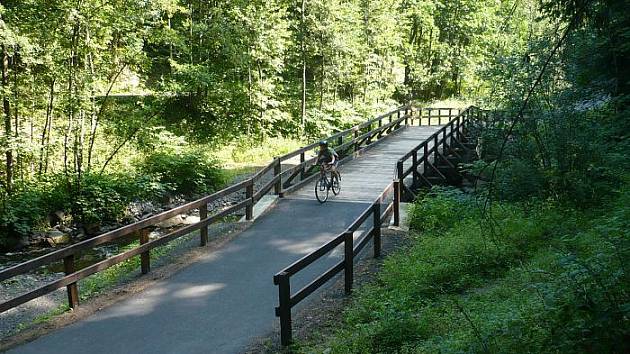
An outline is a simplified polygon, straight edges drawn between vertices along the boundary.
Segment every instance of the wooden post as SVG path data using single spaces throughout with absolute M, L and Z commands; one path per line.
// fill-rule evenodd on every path
M 77 284 L 76 282 L 66 285 L 68 301 L 70 308 L 75 309 L 79 304 L 79 296 Z M 69 255 L 64 258 L 64 271 L 65 275 L 69 275 L 75 272 L 74 261 L 74 255 Z
M 381 253 L 381 215 L 380 200 L 373 204 L 373 220 L 374 226 L 373 224 L 374 229 L 373 234 L 373 248 L 374 258 L 380 257 Z
M 254 189 L 254 185 L 253 180 L 249 180 L 252 182 L 247 185 L 246 190 L 246 197 L 247 199 L 251 199 L 252 203 L 246 207 L 246 221 L 247 219 L 249 221 L 253 219 L 253 209 L 254 203 L 253 199 Z
M 140 254 L 141 264 L 141 270 L 142 274 L 147 274 L 150 270 L 150 251 L 147 251 Z M 149 230 L 147 229 L 142 229 L 138 232 L 140 232 L 140 245 L 145 244 L 150 241 L 149 240 Z
M 279 305 L 276 309 L 276 316 L 280 317 L 281 342 L 282 346 L 287 346 L 291 344 L 292 340 L 292 321 L 291 316 L 290 291 L 290 284 L 289 275 L 284 272 L 274 276 L 274 283 L 279 286 Z
M 275 158 L 274 173 L 274 178 L 280 175 L 281 173 L 281 162 L 279 158 Z M 279 178 L 274 187 L 274 191 L 276 195 L 280 195 L 282 187 L 281 182 L 281 178 Z
M 208 241 L 208 224 L 200 229 L 200 246 L 202 247 L 207 245 Z M 207 204 L 205 204 L 201 206 L 200 205 L 199 212 L 200 221 L 207 219 L 208 215 L 208 208 Z
M 405 120 L 404 118 L 405 125 L 408 125 L 408 113 L 409 109 L 407 108 L 405 108 Z
M 300 175 L 300 179 L 303 180 L 305 176 L 305 164 L 304 166 L 305 158 L 305 152 L 301 152 L 300 157 L 300 163 L 302 166 L 301 165 Z
M 448 119 L 450 122 L 452 115 L 452 108 L 449 108 L 448 111 L 449 118 Z
M 356 128 L 353 132 L 353 140 L 354 150 L 355 152 L 359 150 L 358 138 L 359 134 L 359 130 L 357 129 Z
M 401 189 L 400 180 L 396 179 L 393 183 L 394 183 L 394 198 L 393 202 L 394 218 L 394 226 L 399 226 L 400 222 L 400 191 Z
M 424 144 L 424 150 L 422 153 L 423 158 L 424 162 L 422 165 L 422 174 L 425 175 L 427 174 L 427 162 L 429 162 L 429 144 L 428 142 Z
M 437 163 L 437 158 L 439 150 L 438 143 L 438 134 L 435 134 L 434 139 L 434 158 L 433 162 L 436 163 Z
M 450 144 L 447 145 L 446 133 L 447 128 L 442 131 L 442 147 L 443 145 L 442 154 L 445 155 L 447 154 L 446 148 L 447 150 L 447 146 L 450 148 Z
M 417 156 L 417 150 L 414 150 L 412 153 L 412 170 L 413 186 L 416 186 L 418 177 L 417 174 L 418 174 L 417 169 L 418 165 Z
M 353 276 L 353 232 L 348 231 L 344 233 L 344 259 L 345 269 L 344 278 L 345 288 L 345 292 L 348 296 L 352 292 Z

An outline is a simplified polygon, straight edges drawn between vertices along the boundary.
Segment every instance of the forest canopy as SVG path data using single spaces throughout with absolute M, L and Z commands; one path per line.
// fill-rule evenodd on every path
M 254 0 L 250 1 L 136 0 L 3 0 L 0 6 L 0 53 L 2 114 L 0 184 L 0 244 L 30 233 L 51 211 L 66 210 L 76 224 L 119 219 L 130 200 L 156 198 L 168 193 L 183 193 L 183 187 L 163 176 L 172 166 L 196 166 L 206 172 L 180 184 L 198 186 L 185 193 L 204 193 L 222 184 L 214 151 L 229 143 L 244 148 L 271 138 L 296 140 L 311 139 L 351 125 L 403 102 L 455 98 L 516 114 L 527 96 L 529 120 L 523 120 L 507 135 L 522 132 L 526 146 L 516 161 L 538 166 L 530 186 L 569 186 L 584 176 L 569 171 L 577 164 L 565 158 L 575 146 L 543 146 L 567 124 L 575 124 L 575 132 L 588 132 L 579 126 L 588 120 L 557 120 L 576 110 L 586 115 L 600 114 L 598 134 L 619 137 L 627 119 L 611 129 L 606 120 L 621 121 L 628 87 L 628 49 L 627 2 L 619 0 L 507 1 L 485 0 L 428 1 L 414 0 Z M 98 202 L 114 196 L 116 208 L 105 210 Z M 583 150 L 574 156 L 598 156 Z M 580 160 L 581 166 L 588 166 L 593 160 Z M 592 107 L 605 109 L 592 114 Z M 576 137 L 564 136 L 566 143 Z

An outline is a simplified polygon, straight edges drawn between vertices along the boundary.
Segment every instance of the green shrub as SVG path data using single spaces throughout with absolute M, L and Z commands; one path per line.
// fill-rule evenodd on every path
M 630 190 L 625 188 L 616 202 L 608 205 L 605 210 L 578 211 L 535 201 L 526 204 L 499 204 L 491 210 L 494 232 L 489 236 L 490 225 L 470 218 L 458 219 L 445 233 L 424 232 L 413 239 L 412 246 L 387 258 L 376 282 L 356 291 L 352 304 L 345 312 L 343 325 L 324 343 L 318 343 L 317 353 L 321 347 L 333 353 L 620 353 L 630 351 L 630 275 L 626 266 L 630 258 Z M 425 208 L 424 213 L 438 212 L 440 219 L 452 197 L 438 194 L 432 208 Z
M 150 176 L 155 176 L 162 185 L 168 190 L 173 193 L 188 196 L 215 191 L 218 188 L 225 183 L 225 179 L 216 159 L 212 158 L 208 153 L 200 149 L 184 149 L 180 151 L 159 151 L 147 156 L 145 160 L 140 164 L 139 169 L 141 173 Z
M 16 245 L 20 237 L 26 236 L 30 234 L 35 226 L 45 220 L 48 211 L 45 204 L 46 198 L 46 186 L 41 184 L 34 183 L 16 186 L 15 190 L 11 196 L 4 196 L 2 204 L 0 208 L 0 248 L 9 248 Z
M 136 198 L 137 190 L 134 186 L 134 179 L 128 175 L 122 174 L 98 174 L 94 173 L 83 175 L 78 193 L 73 193 L 72 198 L 69 202 L 70 208 L 73 212 L 73 215 L 83 224 L 96 224 L 104 222 L 115 222 L 120 221 L 125 214 L 127 206 Z
M 474 203 L 473 199 L 456 188 L 448 187 L 433 187 L 430 192 L 417 199 L 412 206 L 409 213 L 410 226 L 413 230 L 425 232 L 435 231 L 440 232 L 447 230 L 455 221 L 462 218 L 475 216 L 478 210 Z

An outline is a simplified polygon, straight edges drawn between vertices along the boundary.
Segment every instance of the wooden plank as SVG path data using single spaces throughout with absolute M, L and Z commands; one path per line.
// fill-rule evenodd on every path
M 296 305 L 309 295 L 311 294 L 344 269 L 345 265 L 344 261 L 342 260 L 332 267 L 330 268 L 321 275 L 298 291 L 296 294 L 291 297 L 291 307 Z
M 314 251 L 296 261 L 287 267 L 282 270 L 281 273 L 285 273 L 289 275 L 293 275 L 306 267 L 344 242 L 344 237 L 342 233 L 340 235 L 329 241 L 324 244 Z

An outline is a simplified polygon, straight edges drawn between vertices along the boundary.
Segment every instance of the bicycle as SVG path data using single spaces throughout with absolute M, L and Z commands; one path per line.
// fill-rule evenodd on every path
M 328 201 L 329 191 L 332 190 L 333 194 L 337 196 L 340 192 L 339 172 L 333 173 L 332 169 L 332 165 L 324 163 L 320 164 L 320 177 L 315 186 L 315 193 L 317 200 L 321 203 Z

